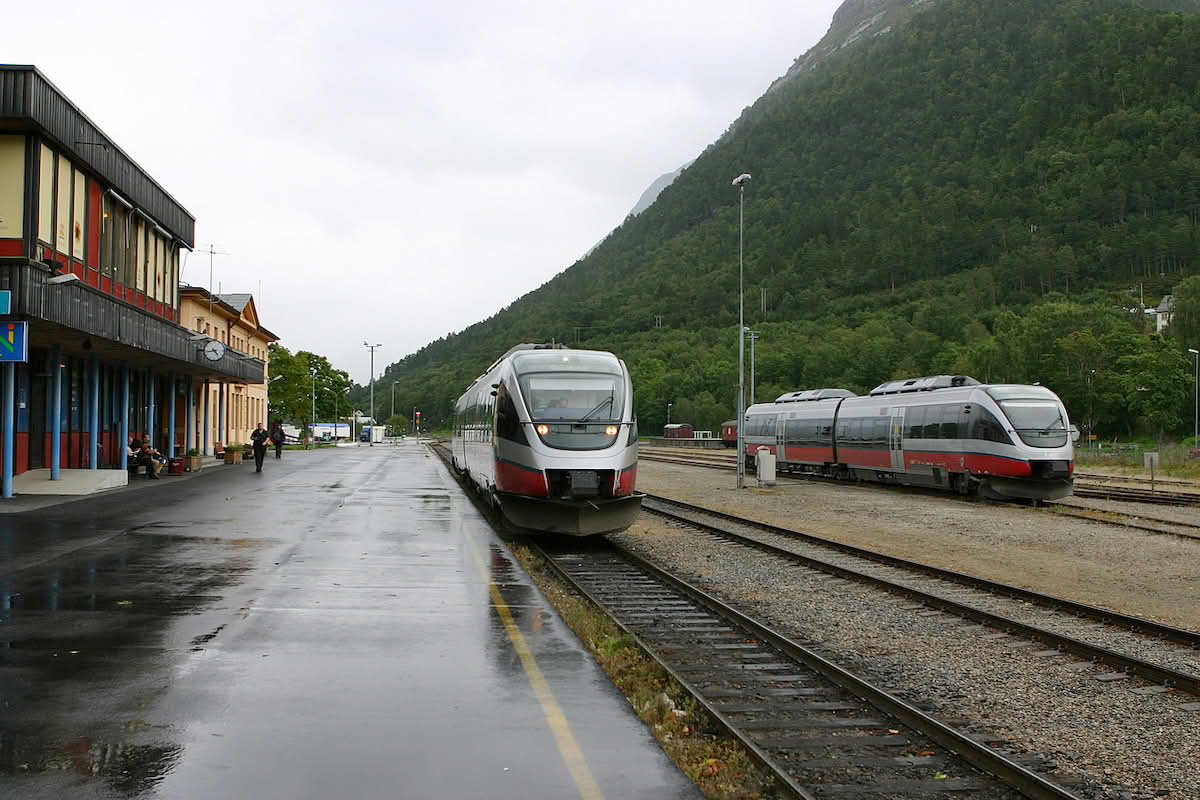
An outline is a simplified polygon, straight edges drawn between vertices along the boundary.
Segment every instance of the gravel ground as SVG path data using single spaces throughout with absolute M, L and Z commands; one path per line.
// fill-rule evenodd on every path
M 732 473 L 657 462 L 640 462 L 638 489 L 954 570 L 1194 630 L 1200 630 L 1200 542 L 1066 517 L 1021 506 L 965 501 L 955 497 L 876 487 L 800 481 L 780 482 L 775 489 L 750 488 L 737 493 Z M 1091 506 L 1166 518 L 1173 512 L 1165 507 L 1087 501 Z
M 1020 600 L 966 587 L 954 582 L 938 580 L 897 567 L 892 567 L 783 535 L 774 534 L 749 526 L 736 526 L 725 520 L 713 519 L 721 527 L 730 527 L 737 533 L 791 552 L 867 574 L 1015 620 L 1194 676 L 1200 676 L 1200 651 L 1179 643 L 1163 641 L 1116 626 L 1099 625 L 1095 621 Z
M 1037 657 L 1030 643 L 1009 637 L 986 639 L 982 628 L 960 624 L 956 618 L 903 607 L 911 604 L 857 584 L 831 581 L 804 569 L 780 569 L 778 560 L 645 518 L 616 539 L 683 573 L 797 636 L 812 638 L 825 653 L 949 718 L 962 719 L 1006 737 L 1015 746 L 1052 757 L 1062 773 L 1089 776 L 1104 787 L 1080 792 L 1103 798 L 1164 797 L 1179 800 L 1200 798 L 1200 713 L 1182 710 L 1197 698 L 1175 693 L 1139 694 L 1148 685 L 1135 679 L 1103 683 L 1095 678 L 1107 670 L 1060 655 Z M 809 484 L 735 493 L 731 474 L 646 462 L 639 467 L 641 489 L 1036 589 L 1196 628 L 1200 559 L 1194 544 L 1026 510 L 866 488 Z

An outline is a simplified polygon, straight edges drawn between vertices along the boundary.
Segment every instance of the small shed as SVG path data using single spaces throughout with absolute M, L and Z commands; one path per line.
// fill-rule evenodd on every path
M 684 423 L 675 423 L 664 426 L 664 438 L 679 439 L 689 439 L 693 438 L 694 429 L 692 425 Z

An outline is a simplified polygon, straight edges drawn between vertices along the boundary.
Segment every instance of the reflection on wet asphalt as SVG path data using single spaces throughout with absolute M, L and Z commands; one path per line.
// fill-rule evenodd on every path
M 580 796 L 488 590 L 493 582 L 568 720 L 605 797 L 696 797 L 695 791 L 670 764 L 614 691 L 436 460 L 412 442 L 399 446 L 292 453 L 260 474 L 233 466 L 185 481 L 0 517 L 0 797 L 487 797 L 540 798 Z

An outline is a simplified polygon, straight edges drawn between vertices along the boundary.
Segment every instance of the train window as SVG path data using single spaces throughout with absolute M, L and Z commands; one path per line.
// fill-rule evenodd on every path
M 891 425 L 891 418 L 890 417 L 878 417 L 873 422 L 872 443 L 872 447 L 876 449 L 888 449 L 889 432 Z
M 936 439 L 940 438 L 940 406 L 927 406 L 925 409 L 925 423 L 922 438 L 931 439 Z
M 1011 439 L 1001 424 L 989 410 L 981 406 L 973 405 L 972 410 L 972 438 L 998 443 L 1012 445 Z
M 857 446 L 861 439 L 861 418 L 842 419 L 839 423 L 840 431 L 839 440 L 848 444 Z
M 510 392 L 506 388 L 505 384 L 501 382 L 497 390 L 496 400 L 499 406 L 496 416 L 496 433 L 497 437 L 525 445 L 529 444 L 525 432 Z
M 925 421 L 926 418 L 925 407 L 921 406 L 907 408 L 905 413 L 906 437 L 916 439 L 923 438 Z
M 799 445 L 803 444 L 803 438 L 805 422 L 801 420 L 789 419 L 785 423 L 784 440 L 786 445 Z
M 833 438 L 833 419 L 826 419 L 817 422 L 817 445 L 827 447 L 832 446 Z
M 628 443 L 632 445 L 638 442 L 639 438 L 639 433 L 636 415 L 632 420 L 630 425 Z
M 941 416 L 940 439 L 959 439 L 966 438 L 966 416 L 963 412 L 960 404 L 941 405 Z

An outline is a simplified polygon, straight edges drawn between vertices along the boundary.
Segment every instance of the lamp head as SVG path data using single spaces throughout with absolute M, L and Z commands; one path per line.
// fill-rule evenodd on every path
M 1188 351 L 1189 353 L 1196 354 L 1200 355 L 1200 351 L 1196 350 L 1198 349 L 1189 348 Z
M 742 187 L 743 185 L 751 180 L 751 175 L 748 173 L 743 173 L 736 178 L 732 181 L 732 185 L 736 187 Z

